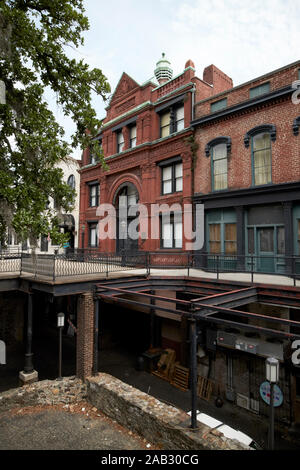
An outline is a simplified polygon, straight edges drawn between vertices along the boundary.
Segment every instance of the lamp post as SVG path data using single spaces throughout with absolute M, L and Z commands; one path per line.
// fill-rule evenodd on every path
M 270 417 L 269 440 L 269 449 L 274 451 L 274 386 L 279 380 L 279 361 L 272 357 L 266 359 L 266 378 L 270 385 Z
M 59 330 L 59 370 L 58 379 L 61 380 L 62 378 L 62 332 L 64 325 L 65 317 L 64 313 L 60 312 L 62 313 L 58 313 L 57 318 L 57 326 Z

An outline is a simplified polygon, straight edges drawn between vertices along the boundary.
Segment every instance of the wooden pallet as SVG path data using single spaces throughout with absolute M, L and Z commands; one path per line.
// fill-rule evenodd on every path
M 188 390 L 189 384 L 189 369 L 182 366 L 178 364 L 175 364 L 174 367 L 173 376 L 171 382 L 171 384 L 180 389 L 184 391 Z
M 175 351 L 171 349 L 167 349 L 162 352 L 160 360 L 158 362 L 157 367 L 158 365 L 157 370 L 153 371 L 152 370 L 152 374 L 157 376 L 165 380 L 170 381 L 172 377 L 172 373 L 175 361 L 176 355 Z
M 197 393 L 199 397 L 208 401 L 210 400 L 211 395 L 213 386 L 213 382 L 210 380 L 204 377 L 198 376 L 197 391 Z

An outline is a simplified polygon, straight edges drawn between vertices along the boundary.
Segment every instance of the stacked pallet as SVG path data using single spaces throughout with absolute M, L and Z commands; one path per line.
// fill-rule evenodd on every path
M 188 390 L 189 386 L 189 369 L 180 365 L 179 363 L 175 363 L 174 370 L 171 382 L 171 384 L 180 389 L 184 391 Z
M 213 386 L 213 382 L 210 380 L 204 377 L 198 376 L 197 391 L 198 396 L 203 399 L 209 401 L 211 396 Z
M 172 377 L 176 358 L 176 354 L 174 350 L 170 349 L 165 349 L 162 353 L 160 358 L 157 364 L 157 370 L 152 372 L 154 376 L 155 375 L 165 380 L 170 381 Z

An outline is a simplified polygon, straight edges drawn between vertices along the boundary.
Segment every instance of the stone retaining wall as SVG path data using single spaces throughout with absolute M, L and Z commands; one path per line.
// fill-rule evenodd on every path
M 130 429 L 154 444 L 160 446 L 165 450 L 176 450 L 180 449 L 189 450 L 247 450 L 250 449 L 234 440 L 225 438 L 219 431 L 213 431 L 208 427 L 200 423 L 196 431 L 190 430 L 190 417 L 183 411 L 163 403 L 107 374 L 102 373 L 94 377 L 87 378 L 87 399 L 91 404 L 122 425 Z
M 167 405 L 105 373 L 100 373 L 96 376 L 87 378 L 85 383 L 74 377 L 64 378 L 60 380 L 46 380 L 0 393 L 0 412 L 19 407 L 66 404 L 78 403 L 84 400 L 88 402 L 106 415 L 150 442 L 166 450 L 244 450 L 249 448 L 233 440 L 225 438 L 219 431 L 212 431 L 206 426 L 200 423 L 196 431 L 190 430 L 190 417 L 183 411 L 171 406 Z

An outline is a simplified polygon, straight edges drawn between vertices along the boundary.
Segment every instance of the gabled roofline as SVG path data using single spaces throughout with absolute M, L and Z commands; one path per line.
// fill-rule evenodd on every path
M 121 81 L 123 76 L 125 75 L 129 77 L 132 81 L 136 83 L 137 87 L 138 87 L 142 86 L 126 72 L 124 70 L 120 77 L 112 95 L 111 96 L 109 100 L 109 105 L 104 109 L 108 109 L 114 96 L 119 85 Z

